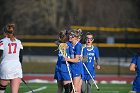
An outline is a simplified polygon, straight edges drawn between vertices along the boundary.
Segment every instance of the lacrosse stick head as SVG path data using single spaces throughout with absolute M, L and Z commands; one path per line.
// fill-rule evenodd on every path
M 60 43 L 59 45 L 59 49 L 63 56 L 67 56 L 66 51 L 67 47 L 68 47 L 66 43 Z

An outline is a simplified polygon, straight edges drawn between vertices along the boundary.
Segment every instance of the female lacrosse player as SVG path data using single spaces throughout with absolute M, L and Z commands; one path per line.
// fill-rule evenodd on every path
M 86 43 L 85 48 L 84 46 L 82 50 L 83 60 L 84 76 L 82 85 L 82 89 L 81 92 L 84 93 L 85 93 L 86 87 L 87 89 L 87 93 L 91 93 L 92 78 L 90 76 L 91 73 L 91 75 L 94 79 L 95 78 L 94 63 L 95 60 L 97 64 L 97 69 L 100 69 L 100 65 L 98 64 L 99 58 L 99 51 L 97 47 L 92 45 L 93 41 L 94 41 L 93 36 L 92 34 L 88 32 L 86 35 Z M 88 71 L 90 72 L 89 74 Z
M 135 71 L 137 73 L 135 78 L 133 82 L 133 85 L 132 90 L 136 92 L 136 93 L 140 93 L 140 49 L 138 53 L 136 54 L 138 55 L 133 56 L 132 61 L 129 67 L 130 71 Z
M 68 43 L 69 51 L 69 55 L 70 53 L 69 58 L 67 57 L 65 57 L 65 60 L 69 62 L 71 70 L 72 77 L 75 91 L 74 93 L 77 92 L 75 93 L 80 93 L 80 88 L 79 90 L 80 84 L 78 83 L 80 83 L 82 72 L 82 65 L 80 57 L 81 57 L 81 52 L 82 46 L 80 42 L 79 43 L 79 39 L 80 35 L 78 30 L 73 29 L 70 33 L 69 36 L 69 45 Z
M 65 56 L 67 55 L 63 55 L 62 51 L 63 52 L 67 52 L 66 53 L 68 56 L 67 45 L 66 41 L 67 41 L 66 31 L 61 31 L 59 34 L 59 41 L 58 39 L 57 44 L 59 44 L 59 45 L 58 60 L 56 65 L 54 78 L 57 79 L 58 88 L 57 93 L 62 93 L 63 89 L 64 86 L 65 92 L 66 93 L 70 93 L 72 89 L 70 78 L 68 69 L 65 59 L 64 61 L 64 56 Z M 64 47 L 66 49 L 63 51 Z M 63 46 L 61 45 L 65 45 L 65 47 Z
M 18 91 L 20 84 L 21 78 L 23 77 L 22 72 L 21 61 L 22 63 L 22 53 L 23 47 L 20 40 L 16 39 L 14 35 L 15 25 L 13 24 L 9 24 L 4 27 L 4 32 L 6 37 L 0 40 L 0 49 L 1 61 L 2 59 L 0 66 L 0 93 L 5 93 L 5 90 L 8 83 L 10 82 L 11 89 L 11 93 L 18 93 Z

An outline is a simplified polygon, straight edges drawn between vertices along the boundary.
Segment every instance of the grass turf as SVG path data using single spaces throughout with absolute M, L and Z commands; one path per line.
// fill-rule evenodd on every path
M 98 85 L 100 89 L 100 91 L 97 91 L 97 90 L 93 84 L 92 88 L 92 92 L 95 93 L 129 93 L 129 92 L 131 89 L 131 85 L 129 84 L 98 84 Z M 33 92 L 38 93 L 56 93 L 57 89 L 57 84 L 42 83 L 28 83 L 28 86 L 34 90 L 36 90 Z M 19 91 L 19 93 L 33 93 L 28 91 L 30 91 L 26 85 L 22 83 L 21 83 Z M 6 93 L 10 93 L 10 88 L 8 85 L 6 92 Z
M 26 62 L 24 63 L 23 64 L 23 72 L 26 73 L 31 73 L 35 74 L 33 73 L 37 74 L 35 73 L 44 74 L 54 74 L 55 68 L 56 63 L 51 62 L 53 63 L 43 63 L 39 62 L 41 63 L 35 62 Z M 122 66 L 118 67 L 120 66 L 110 65 L 101 65 L 101 69 L 100 70 L 96 70 L 96 73 L 99 74 L 109 74 L 124 75 L 131 75 L 135 73 L 130 72 L 128 67 L 122 67 L 124 66 L 120 67 Z

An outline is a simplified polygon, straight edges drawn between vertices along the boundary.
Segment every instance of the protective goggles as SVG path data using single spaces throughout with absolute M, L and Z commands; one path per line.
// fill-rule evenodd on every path
M 86 38 L 86 40 L 94 41 L 93 40 L 95 39 L 91 38 Z
M 71 38 L 78 37 L 78 36 L 73 33 L 70 33 L 69 36 L 73 37 Z

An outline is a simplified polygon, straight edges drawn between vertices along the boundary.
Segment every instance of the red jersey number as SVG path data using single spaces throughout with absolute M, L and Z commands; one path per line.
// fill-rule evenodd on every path
M 17 45 L 16 43 L 8 43 L 9 50 L 8 54 L 16 53 L 16 49 Z

